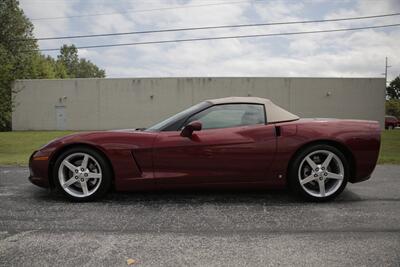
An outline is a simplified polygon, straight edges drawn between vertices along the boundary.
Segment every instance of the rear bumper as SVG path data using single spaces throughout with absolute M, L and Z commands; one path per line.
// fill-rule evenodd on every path
M 352 150 L 355 162 L 355 172 L 352 178 L 348 180 L 352 183 L 362 182 L 369 179 L 376 166 L 378 160 L 380 148 L 381 138 L 381 130 L 378 123 L 374 123 L 369 125 L 369 131 L 361 132 L 358 133 L 357 136 L 349 140 L 347 144 Z

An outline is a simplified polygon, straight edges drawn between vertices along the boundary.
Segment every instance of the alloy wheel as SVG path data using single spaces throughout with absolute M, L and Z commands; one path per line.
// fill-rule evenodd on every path
M 333 152 L 326 150 L 317 150 L 306 155 L 299 165 L 298 174 L 298 179 L 303 190 L 308 194 L 315 197 L 322 198 L 327 197 L 335 193 L 341 186 L 343 182 L 345 170 L 341 159 Z
M 102 180 L 102 172 L 101 167 L 94 157 L 86 153 L 73 153 L 64 158 L 61 163 L 58 170 L 58 177 L 61 187 L 65 192 L 74 197 L 80 198 L 84 198 L 89 196 L 95 193 L 98 189 L 101 184 Z

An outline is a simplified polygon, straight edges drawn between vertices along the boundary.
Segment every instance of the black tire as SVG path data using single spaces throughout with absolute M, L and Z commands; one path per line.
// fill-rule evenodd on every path
M 104 156 L 94 149 L 88 147 L 82 146 L 77 146 L 69 149 L 64 152 L 58 156 L 54 165 L 53 172 L 54 185 L 55 185 L 57 191 L 62 193 L 66 197 L 70 200 L 77 202 L 85 202 L 92 201 L 98 199 L 102 197 L 110 190 L 112 182 L 112 170 Z M 87 196 L 77 197 L 72 195 L 65 190 L 63 188 L 60 183 L 59 174 L 59 169 L 62 162 L 65 158 L 75 153 L 83 153 L 87 154 L 95 159 L 100 166 L 101 170 L 101 180 L 97 188 L 91 195 Z
M 307 147 L 298 152 L 294 159 L 291 163 L 289 171 L 288 184 L 291 190 L 298 196 L 306 200 L 310 201 L 319 202 L 323 202 L 331 200 L 338 196 L 344 189 L 346 187 L 350 173 L 349 168 L 349 164 L 346 158 L 341 151 L 334 147 L 330 145 L 322 144 L 318 144 Z M 340 159 L 343 166 L 344 171 L 344 175 L 342 183 L 338 189 L 328 196 L 322 197 L 321 196 L 317 197 L 310 194 L 304 190 L 300 183 L 299 176 L 299 171 L 300 165 L 307 155 L 318 150 L 323 150 L 328 151 L 333 153 Z

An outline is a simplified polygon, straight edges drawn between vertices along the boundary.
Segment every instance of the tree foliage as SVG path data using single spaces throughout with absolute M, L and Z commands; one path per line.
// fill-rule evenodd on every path
M 395 78 L 386 89 L 386 92 L 389 99 L 400 99 L 400 76 L 399 76 Z
M 24 14 L 17 0 L 0 0 L 0 130 L 7 130 L 11 129 L 11 115 L 13 106 L 12 95 L 12 83 L 17 79 L 37 79 L 70 78 L 105 77 L 105 71 L 99 68 L 89 60 L 79 59 L 77 50 L 75 46 L 62 46 L 57 60 L 49 56 L 42 55 L 38 50 L 38 46 L 33 34 L 33 25 Z
M 100 78 L 105 77 L 105 71 L 99 68 L 94 64 L 90 61 L 83 58 L 79 59 L 78 52 L 77 48 L 73 45 L 67 46 L 69 45 L 63 45 L 60 50 L 60 54 L 57 61 L 66 67 L 67 74 L 69 78 L 83 78 L 96 77 Z
M 79 62 L 78 52 L 77 48 L 73 45 L 69 46 L 67 45 L 63 45 L 60 50 L 60 55 L 58 55 L 58 59 L 57 61 L 64 65 L 66 69 L 68 77 L 75 78 L 77 77 L 77 70 Z
M 30 77 L 34 58 L 31 53 L 27 53 L 27 51 L 34 51 L 38 48 L 33 36 L 33 26 L 19 7 L 19 3 L 15 0 L 2 0 L 0 3 L 0 129 L 9 129 L 11 125 L 12 97 L 11 91 L 12 83 L 15 79 L 21 79 Z
M 389 115 L 395 116 L 396 118 L 400 118 L 400 99 L 392 99 L 387 101 L 386 100 L 385 106 L 386 114 Z

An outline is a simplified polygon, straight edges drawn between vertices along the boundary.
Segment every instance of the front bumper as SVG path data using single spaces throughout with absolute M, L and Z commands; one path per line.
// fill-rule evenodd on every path
M 355 178 L 349 179 L 349 182 L 352 183 L 357 183 L 365 181 L 371 178 L 371 175 L 367 175 L 367 176 Z
M 41 177 L 37 177 L 30 175 L 28 178 L 31 183 L 37 186 L 45 188 L 49 188 L 50 187 L 50 183 L 49 185 L 48 180 L 44 179 Z
M 32 184 L 37 185 L 37 186 L 46 188 L 50 187 L 49 179 L 48 175 L 49 165 L 49 159 L 48 157 L 43 155 L 44 154 L 40 151 L 34 151 L 30 157 L 29 162 L 29 172 L 30 170 L 29 180 Z

